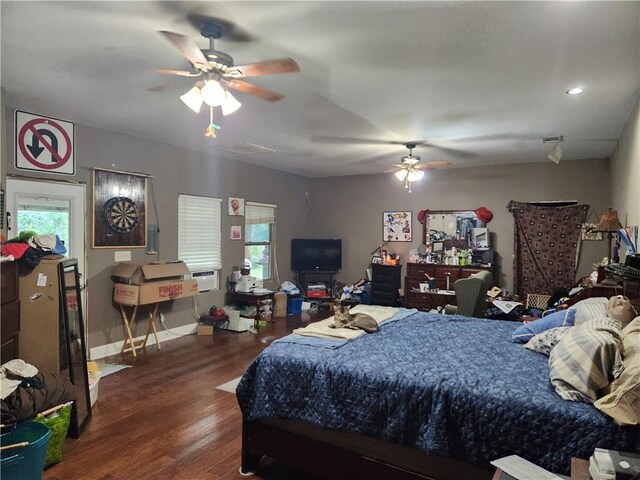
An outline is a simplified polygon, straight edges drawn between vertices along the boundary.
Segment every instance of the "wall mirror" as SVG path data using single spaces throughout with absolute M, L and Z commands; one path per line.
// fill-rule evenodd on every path
M 458 249 L 485 249 L 489 247 L 488 240 L 488 231 L 484 222 L 479 219 L 474 211 L 429 211 L 424 215 L 423 224 L 423 243 L 431 248 L 434 253 L 446 251 L 454 247 Z
M 66 259 L 58 263 L 60 298 L 61 320 L 60 331 L 65 335 L 61 335 L 60 364 L 61 372 L 67 373 L 76 391 L 76 400 L 73 404 L 68 436 L 78 439 L 91 417 L 91 407 L 89 386 L 88 382 L 87 357 L 85 341 L 85 333 L 78 264 L 76 259 Z

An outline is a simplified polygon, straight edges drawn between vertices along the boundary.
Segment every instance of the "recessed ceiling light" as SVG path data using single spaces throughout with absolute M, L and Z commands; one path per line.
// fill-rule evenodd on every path
M 566 93 L 570 95 L 577 95 L 581 93 L 583 93 L 584 90 L 578 86 L 567 91 Z

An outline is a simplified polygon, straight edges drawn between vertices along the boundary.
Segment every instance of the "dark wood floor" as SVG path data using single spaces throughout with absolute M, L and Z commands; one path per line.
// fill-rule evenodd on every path
M 190 335 L 162 343 L 160 352 L 152 345 L 135 360 L 130 354 L 105 359 L 110 363 L 126 363 L 134 366 L 102 378 L 99 384 L 99 393 L 90 424 L 78 440 L 66 439 L 62 462 L 47 469 L 42 477 L 46 480 L 186 479 L 244 479 L 239 473 L 241 442 L 241 415 L 235 395 L 215 388 L 242 375 L 251 360 L 275 339 L 288 334 L 291 330 L 328 315 L 326 314 L 303 314 L 279 319 L 260 330 L 258 334 L 217 331 L 213 337 Z M 265 461 L 255 479 L 302 480 L 314 477 L 276 462 Z

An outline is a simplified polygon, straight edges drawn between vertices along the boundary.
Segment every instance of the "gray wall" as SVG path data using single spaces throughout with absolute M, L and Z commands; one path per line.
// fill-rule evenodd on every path
M 621 224 L 631 226 L 640 224 L 640 103 L 639 99 L 635 105 L 618 143 L 618 147 L 612 158 L 612 207 L 618 211 Z
M 229 241 L 230 225 L 243 223 L 245 219 L 227 215 L 227 198 L 231 196 L 277 205 L 277 226 L 276 253 L 281 281 L 293 279 L 289 267 L 291 237 L 309 237 L 310 231 L 305 196 L 307 192 L 311 193 L 312 181 L 308 178 L 246 164 L 234 159 L 229 160 L 144 139 L 76 124 L 76 150 L 77 174 L 71 178 L 58 175 L 26 175 L 13 167 L 13 142 L 3 142 L 3 170 L 10 174 L 58 180 L 69 180 L 87 183 L 87 246 L 91 245 L 92 200 L 91 167 L 98 167 L 152 174 L 158 213 L 160 260 L 171 260 L 177 258 L 177 201 L 179 193 L 223 198 L 222 233 L 222 262 L 221 283 L 223 287 L 232 267 L 242 263 L 244 256 L 244 241 Z M 109 276 L 114 265 L 114 251 L 127 249 L 88 249 L 87 267 L 89 347 L 93 347 L 123 340 L 123 329 L 118 310 L 111 304 L 113 282 Z M 162 304 L 168 328 L 193 323 L 191 299 L 182 299 Z M 223 306 L 223 291 L 200 294 L 197 299 L 201 313 L 207 311 L 211 305 Z M 7 138 L 13 138 L 13 109 L 7 107 L 4 118 Z M 158 257 L 145 255 L 144 249 L 132 249 L 132 260 L 143 262 L 154 261 Z M 151 196 L 148 195 L 148 223 L 156 223 Z M 138 326 L 138 332 L 145 332 L 145 321 Z M 273 288 L 276 284 L 270 283 L 264 286 Z M 56 112 L 48 112 L 52 117 Z
M 409 243 L 394 242 L 387 245 L 388 252 L 401 253 L 401 264 L 406 264 L 409 250 L 421 244 L 422 229 L 416 218 L 418 210 L 473 210 L 483 205 L 493 212 L 493 220 L 487 225 L 490 231 L 493 248 L 497 252 L 498 284 L 511 289 L 513 285 L 512 257 L 513 251 L 513 215 L 505 208 L 510 200 L 523 201 L 548 200 L 574 200 L 591 205 L 599 214 L 609 206 L 610 198 L 609 180 L 610 176 L 609 161 L 600 160 L 566 161 L 557 165 L 552 162 L 431 171 L 419 182 L 414 184 L 413 193 L 409 194 L 392 174 L 342 177 L 318 179 L 314 184 L 316 199 L 313 206 L 313 232 L 315 236 L 343 238 L 343 267 L 337 279 L 350 284 L 364 276 L 371 259 L 370 254 L 382 241 L 382 212 L 387 211 L 413 211 L 413 241 Z M 606 242 L 584 242 L 578 272 L 578 278 L 590 274 L 592 270 L 591 264 L 606 255 Z

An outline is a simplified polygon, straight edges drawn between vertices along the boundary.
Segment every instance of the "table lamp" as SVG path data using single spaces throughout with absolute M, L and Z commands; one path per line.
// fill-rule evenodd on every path
M 623 227 L 622 226 L 618 218 L 617 211 L 610 208 L 602 214 L 598 223 L 593 230 L 595 232 L 604 232 L 608 234 L 608 264 L 611 264 L 612 242 L 613 234 Z

